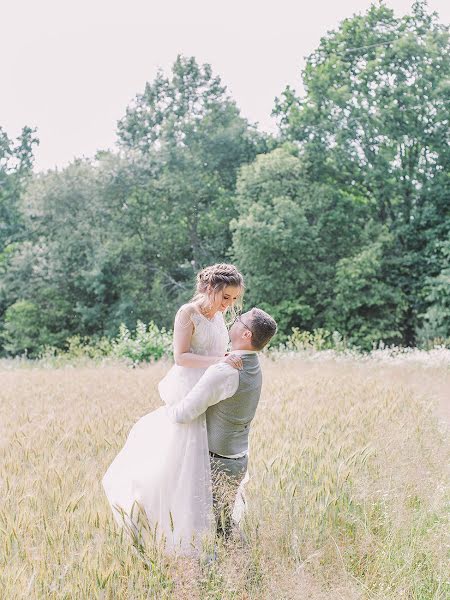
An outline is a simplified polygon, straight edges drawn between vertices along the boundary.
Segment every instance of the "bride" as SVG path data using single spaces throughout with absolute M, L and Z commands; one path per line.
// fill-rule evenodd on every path
M 140 537 L 146 531 L 151 532 L 153 541 L 164 544 L 166 550 L 186 555 L 196 553 L 200 550 L 203 537 L 211 532 L 213 524 L 211 478 L 205 413 L 189 424 L 171 423 L 163 406 L 137 420 L 130 431 L 125 444 L 108 469 L 102 480 L 103 486 L 117 523 L 125 528 L 134 536 Z M 225 356 L 229 340 L 224 314 L 234 311 L 235 305 L 241 305 L 244 285 L 242 276 L 232 264 L 215 264 L 200 271 L 197 276 L 196 294 L 189 303 L 182 306 L 177 313 L 174 324 L 174 365 L 158 385 L 162 401 L 168 405 L 176 404 L 191 390 L 209 366 L 219 362 L 226 362 L 235 368 L 242 368 L 241 357 L 231 354 Z

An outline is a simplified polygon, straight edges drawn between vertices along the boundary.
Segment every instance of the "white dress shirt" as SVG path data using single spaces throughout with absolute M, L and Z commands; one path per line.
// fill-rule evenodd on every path
M 178 403 L 172 406 L 166 406 L 166 410 L 169 418 L 172 422 L 181 423 L 188 423 L 198 417 L 206 411 L 208 407 L 234 395 L 238 389 L 239 383 L 239 371 L 227 363 L 221 362 L 209 367 L 191 391 Z M 256 351 L 248 350 L 232 350 L 231 353 L 236 355 L 251 354 L 257 353 Z M 235 455 L 227 455 L 227 458 L 236 458 L 244 456 L 248 453 L 246 451 Z

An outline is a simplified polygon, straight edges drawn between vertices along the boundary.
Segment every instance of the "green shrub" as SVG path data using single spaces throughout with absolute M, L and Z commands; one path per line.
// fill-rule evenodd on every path
M 51 337 L 46 327 L 41 323 L 39 307 L 27 300 L 18 300 L 5 311 L 4 324 L 2 335 L 2 339 L 4 348 L 9 354 L 15 355 L 24 354 L 30 357 L 35 357 L 42 346 L 49 343 Z
M 346 340 L 342 337 L 340 333 L 336 331 L 332 332 L 321 328 L 315 329 L 311 332 L 302 330 L 294 326 L 291 334 L 283 345 L 283 349 L 292 352 L 296 352 L 308 350 L 318 351 L 331 349 L 336 350 L 345 350 L 348 346 Z
M 103 359 L 111 355 L 112 351 L 112 344 L 110 340 L 106 338 L 97 339 L 84 336 L 75 335 L 67 339 L 63 349 L 48 345 L 45 346 L 39 354 L 39 359 L 47 361 L 53 362 L 57 365 L 63 364 L 84 359 L 93 360 Z
M 152 321 L 147 326 L 142 321 L 138 321 L 134 335 L 133 335 L 124 324 L 121 324 L 118 337 L 112 343 L 112 354 L 119 358 L 125 358 L 130 360 L 135 364 L 142 362 L 154 362 L 164 357 L 168 357 L 172 355 L 172 335 L 163 328 L 159 329 L 157 325 Z

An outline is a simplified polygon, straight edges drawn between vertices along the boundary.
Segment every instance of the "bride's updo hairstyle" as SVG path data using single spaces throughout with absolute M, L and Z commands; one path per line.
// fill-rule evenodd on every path
M 231 320 L 234 320 L 236 313 L 236 308 L 240 311 L 242 307 L 242 300 L 245 287 L 243 277 L 233 264 L 219 263 L 204 268 L 197 274 L 196 281 L 196 292 L 191 301 L 200 303 L 201 308 L 207 311 L 211 303 L 211 296 L 214 297 L 226 287 L 231 286 L 240 288 L 241 292 L 238 297 L 234 306 L 230 307 L 229 311 Z

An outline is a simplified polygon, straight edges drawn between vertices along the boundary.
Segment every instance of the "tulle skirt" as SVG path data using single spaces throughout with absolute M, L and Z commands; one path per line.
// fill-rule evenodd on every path
M 113 511 L 116 522 L 137 535 L 152 531 L 155 539 L 165 544 L 166 551 L 184 555 L 199 554 L 204 538 L 211 534 L 213 525 L 211 476 L 205 414 L 188 424 L 177 424 L 170 421 L 163 406 L 139 419 L 131 429 L 124 446 L 112 462 L 102 480 L 103 487 Z M 169 405 L 176 403 L 190 391 L 205 370 L 185 368 L 175 365 L 158 386 L 162 400 Z M 143 531 L 141 518 L 144 514 L 149 525 Z

